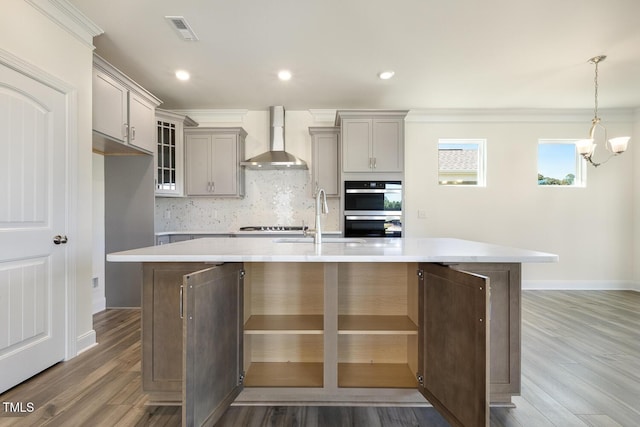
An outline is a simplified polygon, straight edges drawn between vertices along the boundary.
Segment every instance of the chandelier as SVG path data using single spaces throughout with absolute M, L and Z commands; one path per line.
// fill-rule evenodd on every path
M 589 138 L 581 140 L 576 142 L 576 148 L 578 153 L 591 164 L 596 167 L 606 162 L 612 157 L 624 152 L 627 148 L 630 137 L 626 136 L 607 139 L 607 129 L 602 125 L 601 120 L 598 116 L 598 64 L 606 59 L 606 56 L 602 55 L 591 58 L 588 62 L 595 65 L 595 75 L 594 79 L 595 91 L 595 100 L 594 117 L 589 132 Z M 610 154 L 604 161 L 596 162 L 592 159 L 598 142 L 602 142 Z

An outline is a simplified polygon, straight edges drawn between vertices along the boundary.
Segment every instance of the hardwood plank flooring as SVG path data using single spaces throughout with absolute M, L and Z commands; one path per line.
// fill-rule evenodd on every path
M 522 362 L 522 396 L 514 398 L 515 408 L 491 408 L 491 426 L 553 426 L 640 427 L 640 293 L 629 291 L 525 291 L 523 295 Z M 0 402 L 32 402 L 36 410 L 27 414 L 9 414 L 0 405 L 0 426 L 179 426 L 181 422 L 180 407 L 149 407 L 141 390 L 140 363 L 140 312 L 136 310 L 108 310 L 94 315 L 94 325 L 99 345 L 67 362 L 60 363 L 1 395 Z M 283 407 L 233 406 L 218 423 L 218 427 L 273 427 L 303 426 L 308 427 L 447 426 L 445 422 L 432 407 Z

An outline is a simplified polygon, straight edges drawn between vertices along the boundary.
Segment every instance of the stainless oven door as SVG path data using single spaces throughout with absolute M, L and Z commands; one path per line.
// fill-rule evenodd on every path
M 345 237 L 402 237 L 402 231 L 401 217 L 392 215 L 345 215 L 345 226 L 344 233 Z
M 389 214 L 395 214 L 402 210 L 402 189 L 346 189 L 345 193 L 345 211 L 383 211 Z

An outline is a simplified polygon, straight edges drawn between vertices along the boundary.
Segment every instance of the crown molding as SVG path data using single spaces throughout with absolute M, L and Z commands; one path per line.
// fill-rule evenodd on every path
M 93 39 L 95 37 L 105 32 L 78 9 L 66 0 L 24 0 L 61 27 L 73 35 L 84 44 L 94 50 Z
M 120 70 L 94 52 L 93 55 L 93 65 L 94 69 L 101 71 L 117 81 L 131 91 L 135 92 L 157 106 L 163 102 L 153 94 L 140 85 Z
M 480 122 L 491 123 L 558 123 L 589 122 L 593 117 L 593 109 L 587 109 L 427 109 L 425 110 L 410 110 L 405 120 L 407 122 L 440 123 L 476 123 Z M 633 121 L 634 109 L 599 109 L 599 116 L 609 123 L 616 122 L 628 122 Z
M 156 107 L 155 113 L 157 118 L 164 120 L 172 120 L 182 122 L 183 126 L 188 127 L 196 127 L 200 124 L 187 115 L 177 113 L 173 111 L 157 108 Z
M 308 111 L 312 115 L 314 122 L 329 122 L 334 123 L 336 115 L 336 109 L 309 109 Z
M 174 110 L 170 110 L 176 113 L 188 116 L 197 122 L 201 123 L 243 123 L 245 117 L 249 110 L 245 109 L 176 109 Z

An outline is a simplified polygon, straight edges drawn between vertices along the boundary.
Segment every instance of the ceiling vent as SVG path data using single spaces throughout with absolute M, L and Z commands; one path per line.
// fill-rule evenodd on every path
M 165 19 L 167 19 L 171 25 L 177 32 L 181 38 L 187 41 L 197 41 L 198 38 L 191 27 L 183 16 L 165 16 Z

